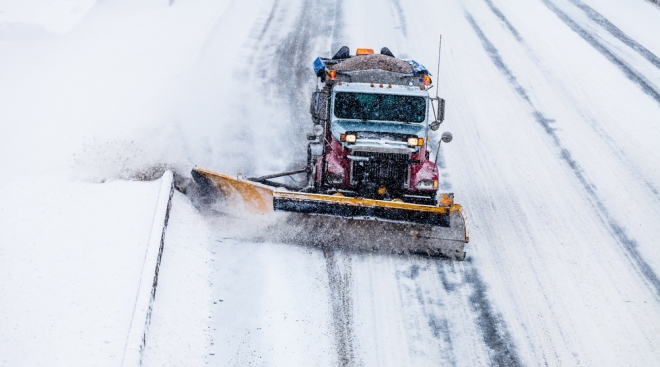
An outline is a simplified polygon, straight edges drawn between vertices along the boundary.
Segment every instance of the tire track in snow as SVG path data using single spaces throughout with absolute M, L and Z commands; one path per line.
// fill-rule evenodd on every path
M 278 9 L 279 1 L 280 0 L 275 0 L 272 7 L 267 19 L 257 39 L 258 39 L 259 42 L 262 41 L 264 36 L 268 30 L 275 16 L 276 10 Z
M 493 306 L 487 294 L 487 286 L 475 266 L 468 260 L 459 263 L 436 259 L 426 259 L 427 266 L 420 266 L 416 263 L 411 264 L 406 270 L 400 270 L 396 273 L 399 292 L 416 300 L 426 321 L 426 325 L 441 349 L 442 365 L 451 365 L 464 364 L 465 360 L 456 354 L 454 347 L 454 338 L 460 339 L 471 333 L 466 330 L 451 330 L 461 324 L 449 320 L 447 315 L 454 311 L 447 303 L 463 303 L 467 308 L 458 311 L 462 314 L 453 316 L 475 320 L 476 338 L 480 337 L 491 366 L 521 366 L 522 363 L 505 321 Z M 434 281 L 429 284 L 428 279 L 419 275 L 428 271 Z M 450 282 L 448 274 L 459 278 Z M 404 282 L 413 281 L 412 287 Z M 478 339 L 471 342 L 479 343 Z M 437 287 L 438 282 L 442 287 Z
M 338 253 L 332 249 L 324 248 L 323 253 L 325 258 L 330 291 L 330 298 L 332 309 L 334 333 L 337 353 L 340 366 L 345 367 L 362 365 L 356 359 L 353 345 L 354 343 L 353 302 L 350 289 L 352 281 L 351 259 L 350 255 L 343 254 L 344 258 L 338 261 L 337 257 Z
M 210 120 L 208 116 L 215 116 L 213 123 L 208 129 L 214 130 L 212 134 L 201 141 L 206 148 L 203 155 L 213 157 L 203 165 L 212 166 L 221 171 L 254 172 L 262 168 L 263 160 L 257 158 L 264 156 L 269 149 L 262 144 L 257 144 L 258 149 L 244 150 L 244 141 L 263 141 L 263 132 L 265 128 L 248 122 L 259 121 L 261 110 L 254 108 L 254 87 L 262 87 L 267 73 L 266 68 L 254 66 L 264 59 L 264 55 L 272 56 L 274 47 L 269 44 L 268 35 L 279 34 L 284 18 L 276 16 L 286 11 L 287 4 L 277 0 L 271 0 L 256 7 L 250 2 L 230 4 L 227 11 L 218 16 L 212 28 L 208 33 L 198 57 L 196 68 L 196 88 L 201 93 L 203 88 L 204 94 L 196 98 L 206 116 L 202 120 Z M 239 27 L 231 29 L 235 33 L 227 43 L 227 25 L 232 23 L 231 16 L 251 11 L 251 16 L 243 20 Z M 262 88 L 258 102 L 267 107 L 272 99 L 266 88 Z M 231 46 L 232 41 L 242 42 L 228 56 L 226 48 Z M 218 65 L 232 65 L 221 69 Z M 274 124 L 266 128 L 274 129 Z M 210 103 L 211 98 L 218 102 Z M 229 59 L 234 60 L 227 64 Z M 222 69 L 229 70 L 223 73 Z M 274 141 L 273 145 L 280 144 Z
M 505 25 L 513 35 L 516 39 L 519 42 L 524 43 L 523 39 L 521 37 L 516 29 L 509 21 L 506 17 L 500 10 L 499 8 L 495 6 L 492 0 L 484 0 L 487 4 L 490 9 Z
M 512 363 L 519 360 L 515 352 L 515 346 L 509 335 L 506 324 L 501 317 L 493 318 L 496 313 L 486 293 L 486 286 L 475 267 L 470 267 L 471 280 L 479 283 L 479 287 L 482 291 L 473 294 L 470 298 L 470 303 L 485 345 L 496 355 L 495 361 L 490 360 L 492 366 L 517 366 L 521 363 Z M 442 337 L 451 347 L 451 336 L 447 324 L 447 319 L 424 309 L 424 314 L 435 338 Z M 458 286 L 463 286 L 468 282 L 457 284 L 448 283 L 444 267 L 453 267 L 455 262 L 446 260 L 438 260 L 437 265 L 441 283 L 446 292 L 450 295 Z M 444 170 L 441 174 L 442 178 L 441 189 L 450 190 L 452 186 L 449 180 L 450 175 L 447 171 L 447 167 L 442 148 L 438 152 L 438 167 Z M 418 295 L 417 299 L 420 304 L 424 305 L 424 301 Z M 416 278 L 412 275 L 419 271 L 411 269 L 411 277 Z M 467 280 L 467 274 L 464 270 L 463 275 Z M 455 360 L 452 355 L 451 361 L 455 364 Z M 416 285 L 418 290 L 420 285 Z M 465 262 L 469 262 L 468 258 Z
M 487 295 L 487 286 L 472 263 L 468 261 L 464 274 L 466 284 L 468 284 L 472 287 L 473 291 L 469 298 L 473 310 L 477 315 L 477 323 L 481 330 L 484 343 L 493 352 L 490 356 L 492 366 L 521 366 L 522 364 L 517 354 L 515 345 L 509 333 L 505 322 L 499 314 L 493 308 Z
M 454 267 L 454 262 L 437 261 L 437 269 L 442 286 L 449 295 L 458 287 L 467 284 L 471 286 L 473 290 L 469 300 L 485 345 L 493 353 L 489 354 L 492 366 L 518 366 L 522 365 L 516 351 L 516 347 L 510 335 L 506 323 L 495 309 L 487 295 L 487 286 L 469 258 L 463 262 L 470 265 L 463 268 L 464 283 L 460 284 L 449 283 L 445 272 L 447 267 Z M 440 148 L 438 158 L 438 166 L 444 170 L 442 174 L 443 182 L 440 188 L 450 190 L 452 185 L 448 183 L 450 175 L 446 170 L 446 162 Z M 430 326 L 435 325 L 436 316 L 431 313 L 427 315 Z
M 316 78 L 311 67 L 311 62 L 316 56 L 313 52 L 318 52 L 323 48 L 319 44 L 328 38 L 328 33 L 338 38 L 340 31 L 338 26 L 341 22 L 341 1 L 329 2 L 318 0 L 305 0 L 292 30 L 279 44 L 275 53 L 276 74 L 271 76 L 270 84 L 275 85 L 280 95 L 286 98 L 292 120 L 291 131 L 296 136 L 303 137 L 305 131 L 310 130 L 311 125 L 308 107 L 309 97 L 315 86 Z M 303 139 L 292 139 L 291 143 L 292 149 L 301 154 L 294 154 L 295 160 L 291 165 L 297 167 L 306 165 L 306 150 L 307 141 Z
M 280 94 L 286 97 L 291 115 L 294 119 L 292 129 L 302 136 L 304 131 L 310 124 L 307 106 L 309 95 L 313 89 L 316 77 L 311 70 L 310 62 L 316 56 L 311 53 L 321 48 L 313 42 L 327 39 L 328 34 L 332 35 L 331 47 L 338 48 L 335 44 L 341 36 L 342 15 L 341 10 L 341 0 L 330 2 L 318 0 L 305 0 L 292 31 L 281 41 L 276 51 L 276 65 L 277 73 L 271 83 L 279 86 Z M 324 247 L 323 252 L 325 257 L 330 293 L 337 357 L 341 366 L 358 366 L 362 364 L 357 357 L 354 348 L 353 316 L 352 297 L 350 290 L 352 276 L 350 254 L 338 260 L 337 255 L 345 253 Z M 299 146 L 292 147 L 298 151 L 303 152 L 307 142 L 303 140 Z M 293 162 L 300 165 L 306 157 L 301 154 L 299 162 Z
M 470 266 L 462 268 L 462 274 L 465 280 L 465 284 L 469 284 L 473 290 L 469 300 L 478 328 L 481 333 L 484 344 L 491 352 L 491 366 L 518 366 L 522 365 L 516 351 L 516 347 L 509 333 L 506 323 L 501 317 L 487 295 L 487 286 L 480 275 L 478 269 L 474 267 L 469 258 L 462 263 Z M 442 318 L 431 312 L 424 312 L 434 336 L 441 337 L 441 332 L 446 332 L 445 339 L 451 346 L 451 338 L 448 328 L 442 328 Z M 443 179 L 441 185 L 442 190 L 450 190 L 452 186 L 449 180 L 450 176 L 447 165 L 441 144 L 438 148 L 437 164 L 442 170 L 441 175 Z M 448 283 L 443 268 L 455 266 L 453 261 L 439 260 L 437 264 L 441 282 L 446 292 L 450 293 L 456 289 L 459 285 Z M 512 25 L 507 21 L 508 26 L 517 35 L 518 33 Z M 484 0 L 493 5 L 491 0 Z M 501 16 L 505 19 L 503 14 L 498 11 Z M 446 317 L 443 323 L 446 327 Z M 418 298 L 419 303 L 424 302 Z
M 586 13 L 585 14 L 595 22 L 600 25 L 612 35 L 635 51 L 647 60 L 657 68 L 660 69 L 660 58 L 630 37 L 594 9 L 579 0 L 568 0 Z
M 419 279 L 420 273 L 428 271 L 433 262 L 429 262 L 427 266 L 421 267 L 416 263 L 414 263 L 404 270 L 396 270 L 397 286 L 399 290 L 400 300 L 401 304 L 405 304 L 402 297 L 407 296 L 415 298 L 421 309 L 423 315 L 426 320 L 426 325 L 429 329 L 433 338 L 436 339 L 442 360 L 437 362 L 442 362 L 442 365 L 456 366 L 456 353 L 454 350 L 453 340 L 447 315 L 447 305 L 442 302 L 446 295 L 441 295 L 435 294 L 435 300 L 432 294 L 425 297 L 425 293 L 431 293 L 428 289 L 424 292 L 424 288 Z M 414 282 L 412 288 L 404 284 L 404 279 Z
M 612 235 L 623 248 L 629 259 L 649 286 L 656 298 L 660 301 L 660 279 L 651 267 L 640 254 L 637 242 L 633 237 L 629 236 L 626 230 L 612 215 L 596 192 L 596 186 L 588 180 L 579 165 L 573 158 L 569 150 L 565 148 L 551 124 L 555 121 L 545 116 L 536 107 L 527 94 L 526 90 L 518 83 L 516 78 L 504 62 L 498 51 L 492 43 L 485 35 L 470 13 L 466 12 L 465 17 L 475 32 L 488 56 L 496 67 L 507 79 L 512 87 L 527 104 L 531 108 L 534 119 L 543 129 L 553 142 L 559 151 L 560 158 L 568 166 L 587 194 L 590 201 L 597 213 L 600 220 L 609 230 Z
M 589 124 L 596 133 L 607 142 L 610 147 L 612 152 L 616 155 L 623 164 L 623 165 L 635 173 L 630 176 L 640 178 L 652 194 L 660 199 L 660 189 L 650 180 L 646 177 L 646 173 L 638 167 L 637 163 L 630 159 L 624 150 L 620 148 L 612 137 L 602 129 L 599 122 L 593 116 L 585 114 L 584 109 L 576 105 L 572 98 L 571 103 L 575 106 L 576 110 Z M 516 40 L 523 45 L 526 51 L 538 66 L 542 64 L 536 55 L 522 38 L 519 33 L 497 6 L 493 4 L 492 0 L 484 0 L 488 5 L 490 9 L 505 25 Z M 554 84 L 559 85 L 565 95 L 569 95 L 571 93 L 560 83 L 554 80 Z M 550 73 L 545 72 L 544 75 L 549 75 Z
M 595 49 L 603 55 L 613 64 L 619 68 L 626 76 L 630 80 L 639 86 L 644 93 L 648 95 L 660 105 L 660 93 L 643 76 L 638 73 L 627 63 L 617 56 L 611 51 L 596 39 L 596 37 L 580 26 L 564 12 L 558 8 L 555 4 L 548 0 L 541 0 L 544 4 L 562 20 L 565 24 L 586 41 Z
M 480 275 L 478 269 L 472 265 L 471 259 L 467 258 L 464 262 L 470 265 L 461 269 L 464 283 L 449 283 L 445 271 L 449 268 L 454 269 L 455 262 L 451 260 L 435 260 L 440 282 L 449 296 L 460 287 L 468 285 L 472 288 L 472 295 L 468 298 L 478 328 L 485 346 L 490 350 L 491 366 L 521 366 L 520 360 L 517 354 L 515 344 L 510 335 L 506 323 L 496 310 L 495 306 L 491 302 L 487 294 L 487 286 Z M 423 298 L 417 295 L 417 300 L 422 306 L 424 314 L 434 337 L 444 341 L 450 348 L 445 357 L 455 365 L 455 357 L 451 349 L 452 339 L 445 317 L 439 316 L 425 307 Z M 414 280 L 419 269 L 414 270 L 415 265 L 411 265 L 410 278 Z M 449 178 L 449 173 L 443 173 L 443 178 Z M 420 285 L 416 283 L 417 290 L 421 289 Z
M 404 37 L 407 37 L 407 24 L 404 12 L 400 2 L 400 0 L 391 0 L 396 11 L 396 12 L 395 16 L 398 17 L 399 21 L 399 26 Z

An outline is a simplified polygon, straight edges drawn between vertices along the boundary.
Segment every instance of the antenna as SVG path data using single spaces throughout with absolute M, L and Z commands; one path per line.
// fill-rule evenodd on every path
M 440 34 L 439 42 L 438 59 L 438 63 L 436 79 L 436 85 L 437 83 L 436 90 L 436 99 L 440 98 L 439 97 L 439 80 L 441 53 L 442 35 Z

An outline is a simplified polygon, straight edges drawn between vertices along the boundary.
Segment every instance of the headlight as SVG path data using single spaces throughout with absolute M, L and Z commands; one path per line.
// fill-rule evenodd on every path
M 423 146 L 424 142 L 424 140 L 423 138 L 411 137 L 407 139 L 407 141 L 408 145 L 412 147 L 419 146 Z
M 313 132 L 315 136 L 320 136 L 324 133 L 324 129 L 323 126 L 319 125 L 314 125 Z
M 416 187 L 418 189 L 437 189 L 438 185 L 438 181 L 436 180 L 420 180 Z
M 348 143 L 355 143 L 356 139 L 356 135 L 352 134 L 347 134 L 345 137 L 345 141 Z

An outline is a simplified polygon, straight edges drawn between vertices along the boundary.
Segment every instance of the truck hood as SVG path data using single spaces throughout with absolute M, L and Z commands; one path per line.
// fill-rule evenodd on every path
M 370 121 L 337 120 L 332 122 L 331 130 L 333 137 L 338 140 L 341 134 L 344 134 L 348 131 L 355 132 L 360 131 L 389 133 L 411 135 L 420 137 L 424 137 L 425 133 L 425 127 L 423 123 L 410 123 L 408 124 L 384 122 Z
M 332 123 L 331 130 L 333 136 L 336 140 L 340 140 L 340 135 L 349 132 L 370 132 L 409 135 L 423 137 L 425 133 L 425 126 L 422 124 L 404 124 L 383 122 L 369 121 L 336 120 Z M 359 138 L 356 143 L 352 144 L 350 149 L 354 151 L 365 151 L 408 154 L 417 151 L 419 148 L 408 147 L 406 141 L 394 141 L 387 139 L 361 139 Z

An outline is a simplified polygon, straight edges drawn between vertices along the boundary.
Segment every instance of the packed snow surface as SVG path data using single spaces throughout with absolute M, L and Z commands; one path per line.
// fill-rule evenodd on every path
M 247 0 L 238 2 L 202 0 L 92 1 L 10 1 L 0 2 L 0 187 L 6 196 L 0 208 L 0 361 L 4 365 L 119 365 L 141 267 L 139 253 L 144 253 L 159 184 L 116 180 L 151 180 L 168 168 L 184 177 L 194 165 L 232 174 L 259 175 L 298 167 L 305 162 L 305 133 L 312 130 L 307 106 L 316 82 L 311 66 L 317 56 L 331 57 L 341 46 L 391 49 L 397 57 L 414 59 L 436 74 L 438 35 L 443 34 L 441 70 L 433 78 L 447 104 L 446 120 L 434 141 L 447 129 L 455 139 L 441 148 L 442 188 L 464 206 L 471 226 L 467 260 L 461 262 L 377 253 L 353 253 L 337 249 L 253 240 L 265 223 L 277 223 L 278 217 L 250 217 L 235 208 L 205 209 L 185 194 L 175 194 L 144 365 L 288 366 L 525 365 L 651 366 L 660 364 L 660 144 L 660 7 L 646 0 L 464 0 L 418 1 Z

